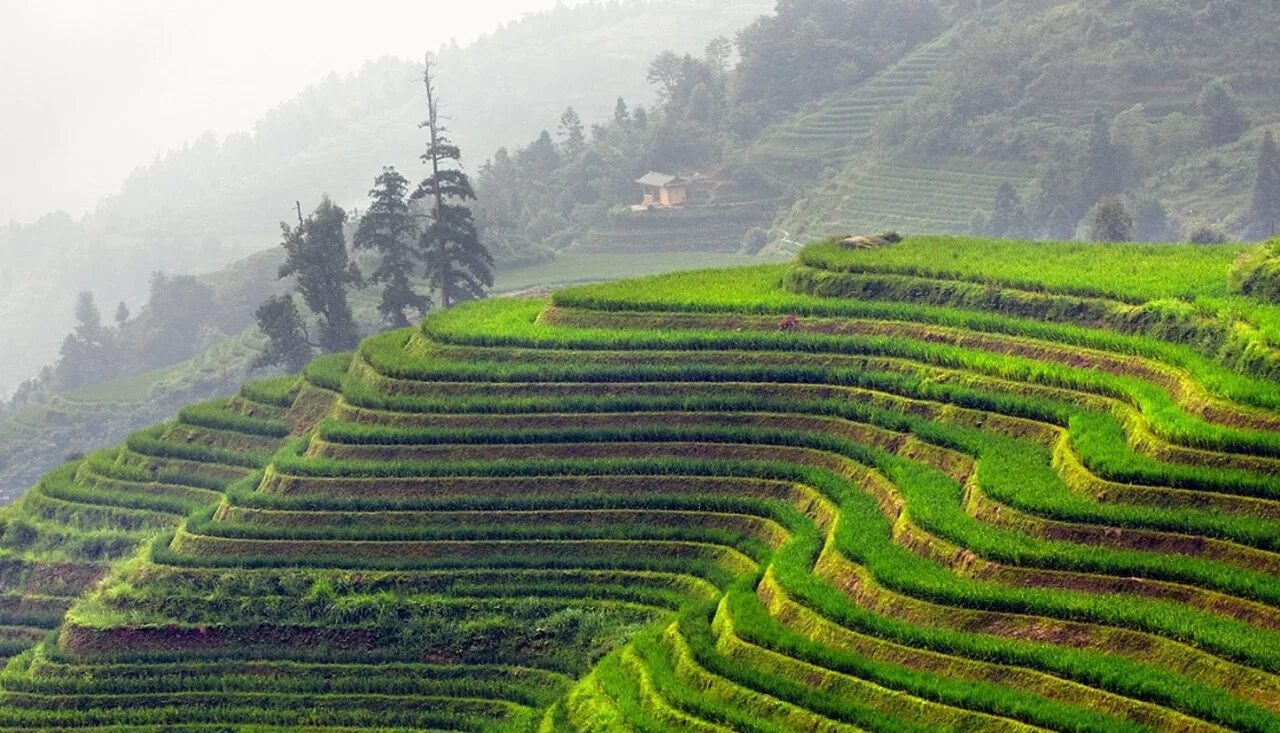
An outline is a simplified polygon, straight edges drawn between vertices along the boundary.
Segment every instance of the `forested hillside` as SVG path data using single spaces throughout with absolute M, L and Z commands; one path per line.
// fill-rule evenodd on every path
M 600 123 L 584 146 L 550 153 L 554 133 L 492 160 L 483 180 L 492 217 L 508 225 L 499 234 L 558 249 L 706 248 L 793 251 L 808 239 L 855 231 L 953 232 L 1056 239 L 1087 237 L 1090 210 L 1103 199 L 1118 195 L 1134 221 L 1131 236 L 1145 241 L 1266 237 L 1278 216 L 1257 210 L 1253 193 L 1266 132 L 1280 132 L 1280 68 L 1270 62 L 1278 48 L 1268 29 L 1278 20 L 1275 4 L 1196 1 L 1118 3 L 1094 0 L 977 3 L 840 1 L 780 4 L 776 13 L 743 30 L 735 39 L 739 61 L 728 68 L 715 44 L 700 56 L 662 55 L 649 65 L 649 78 L 659 90 L 659 103 L 639 123 L 620 113 Z M 631 212 L 639 196 L 632 180 L 649 169 L 695 176 L 700 185 L 691 204 L 675 212 Z M 1271 208 L 1280 207 L 1280 191 L 1270 192 Z
M 779 220 L 780 230 L 805 235 L 842 227 L 897 227 L 908 231 L 971 230 L 998 235 L 1065 238 L 1084 233 L 1080 224 L 1096 201 L 1110 194 L 1122 194 L 1137 218 L 1137 237 L 1148 240 L 1178 240 L 1197 227 L 1215 227 L 1228 236 L 1260 238 L 1271 233 L 1271 224 L 1251 210 L 1251 192 L 1265 132 L 1280 132 L 1280 68 L 1270 61 L 1278 50 L 1275 38 L 1263 29 L 1275 24 L 1279 8 L 1273 3 L 1208 2 L 1200 0 L 1113 2 L 1084 0 L 1073 2 L 998 3 L 941 40 L 943 49 L 924 84 L 894 108 L 882 108 L 865 142 L 840 165 L 827 170 L 820 189 L 802 194 L 795 209 Z M 996 203 L 995 189 L 1007 181 L 1020 196 L 1007 207 L 994 230 L 973 214 L 989 215 Z M 925 181 L 955 181 L 932 191 Z
M 0 365 L 0 395 L 5 395 L 56 357 L 59 343 L 71 327 L 77 291 L 91 289 L 105 308 L 125 299 L 135 310 L 144 302 L 152 271 L 190 274 L 215 269 L 276 243 L 277 222 L 289 216 L 294 200 L 312 200 L 327 192 L 342 204 L 362 202 L 375 172 L 391 162 L 408 171 L 415 167 L 421 144 L 416 126 L 423 116 L 420 60 L 381 59 L 349 77 L 330 76 L 263 116 L 254 130 L 220 137 L 208 134 L 141 167 L 93 213 L 80 222 L 57 213 L 38 221 L 0 226 L 0 342 L 8 347 Z M 651 96 L 644 77 L 647 61 L 662 50 L 700 51 L 708 38 L 732 33 L 772 6 L 771 0 L 720 3 L 709 0 L 629 0 L 561 8 L 513 22 L 468 47 L 437 49 L 441 72 L 455 91 L 445 100 L 454 136 L 476 166 L 499 145 L 516 143 L 554 124 L 564 106 L 574 104 L 591 119 L 611 113 L 618 94 L 643 103 Z
M 789 251 L 810 238 L 851 231 L 959 232 L 1050 238 L 1085 236 L 1090 209 L 1107 195 L 1123 195 L 1140 240 L 1264 236 L 1280 219 L 1255 212 L 1252 191 L 1265 132 L 1280 130 L 1280 73 L 1272 63 L 1274 5 L 1187 0 L 1118 4 L 1097 0 L 980 3 L 933 0 L 787 3 L 745 28 L 770 2 L 736 3 L 705 14 L 699 0 L 563 8 L 518 22 L 465 49 L 441 49 L 441 71 L 456 90 L 447 100 L 454 135 L 480 179 L 481 222 L 503 268 L 538 261 L 561 251 Z M 137 307 L 151 271 L 211 268 L 270 245 L 291 201 L 328 193 L 340 202 L 360 202 L 378 165 L 413 166 L 422 101 L 413 62 L 383 59 L 350 78 L 328 78 L 264 117 L 253 133 L 203 138 L 140 169 L 91 217 L 79 223 L 57 215 L 0 231 L 0 247 L 8 254 L 0 312 L 14 355 L 1 366 L 0 385 L 10 388 L 52 359 L 60 334 L 69 330 L 76 290 L 92 288 L 105 308 L 122 299 Z M 650 170 L 696 176 L 699 183 L 689 207 L 660 215 L 636 214 L 636 178 Z

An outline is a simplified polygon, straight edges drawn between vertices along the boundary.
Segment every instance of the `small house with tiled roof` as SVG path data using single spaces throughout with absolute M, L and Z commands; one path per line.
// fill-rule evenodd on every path
M 642 188 L 643 199 L 641 203 L 632 208 L 637 211 L 655 209 L 668 209 L 681 207 L 687 199 L 689 187 L 691 182 L 687 179 L 679 176 L 651 171 L 636 181 Z

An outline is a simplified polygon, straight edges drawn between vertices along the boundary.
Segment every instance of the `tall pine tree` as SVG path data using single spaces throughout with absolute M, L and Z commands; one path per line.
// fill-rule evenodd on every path
M 1081 164 L 1080 193 L 1077 209 L 1086 210 L 1104 197 L 1120 193 L 1123 189 L 1124 174 L 1119 153 L 1111 138 L 1109 126 L 1104 115 L 1099 111 L 1095 116 Z
M 626 102 L 622 97 L 619 97 L 616 102 L 614 114 L 614 122 L 623 128 L 629 127 L 631 120 L 631 114 Z
M 83 291 L 78 294 L 74 312 L 76 321 L 74 332 L 65 338 L 60 349 L 60 357 L 56 365 L 57 381 L 62 388 L 68 389 L 106 381 L 115 375 L 111 335 L 103 325 L 101 315 L 91 292 Z
M 558 129 L 558 133 L 567 156 L 575 157 L 581 153 L 586 146 L 585 128 L 579 115 L 572 107 L 568 107 L 561 116 Z
M 420 259 L 417 249 L 419 232 L 407 202 L 409 182 L 392 167 L 387 167 L 375 180 L 374 188 L 370 192 L 371 204 L 361 219 L 353 238 L 355 249 L 376 250 L 380 256 L 379 264 L 370 277 L 370 281 L 384 285 L 379 310 L 389 324 L 398 329 L 411 324 L 405 311 L 413 310 L 422 315 L 429 310 L 431 303 L 428 298 L 414 291 L 409 277 Z
M 1261 237 L 1271 237 L 1277 235 L 1277 228 L 1280 223 L 1280 152 L 1272 134 L 1269 130 L 1265 136 L 1259 154 L 1257 168 L 1257 176 L 1254 184 L 1250 209 L 1250 220 L 1255 230 Z
M 993 205 L 993 209 L 986 226 L 986 235 L 993 237 L 1018 237 L 1025 236 L 1026 222 L 1020 196 L 1010 182 L 1004 181 L 998 189 Z
M 493 285 L 492 269 L 494 262 L 486 247 L 480 241 L 468 203 L 476 198 L 468 178 L 459 167 L 460 149 L 448 140 L 440 113 L 439 102 L 432 79 L 432 59 L 428 56 L 424 73 L 424 80 L 428 101 L 428 119 L 419 125 L 429 131 L 429 145 L 421 158 L 430 168 L 430 174 L 412 194 L 412 200 L 425 199 L 430 207 L 427 226 L 422 232 L 420 240 L 427 259 L 426 275 L 438 290 L 441 307 L 446 308 L 459 301 L 484 297 L 485 289 Z

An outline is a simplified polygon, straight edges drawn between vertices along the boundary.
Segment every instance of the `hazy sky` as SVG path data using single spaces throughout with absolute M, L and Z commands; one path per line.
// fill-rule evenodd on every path
M 113 190 L 134 167 L 211 129 L 220 135 L 249 128 L 266 111 L 331 72 L 353 72 L 365 61 L 388 55 L 416 58 L 455 37 L 461 45 L 524 13 L 554 7 L 558 0 L 363 0 L 357 3 L 322 0 L 0 0 L 0 221 L 28 221 L 59 207 L 78 217 Z

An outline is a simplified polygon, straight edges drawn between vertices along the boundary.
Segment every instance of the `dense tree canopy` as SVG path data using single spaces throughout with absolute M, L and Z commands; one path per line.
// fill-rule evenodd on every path
M 268 339 L 267 347 L 253 362 L 252 367 L 258 369 L 280 365 L 290 372 L 300 371 L 312 357 L 317 346 L 312 340 L 291 294 L 273 296 L 261 305 L 254 314 L 259 327 Z
M 78 294 L 74 310 L 76 322 L 75 330 L 65 338 L 60 351 L 57 373 L 60 382 L 66 389 L 104 381 L 112 377 L 115 373 L 110 335 L 102 323 L 101 314 L 90 291 L 83 291 Z
M 1116 196 L 1106 196 L 1092 210 L 1090 216 L 1090 238 L 1097 242 L 1117 242 L 1133 240 L 1134 224 L 1133 216 L 1123 199 Z
M 1273 237 L 1280 228 L 1280 152 L 1272 134 L 1269 130 L 1265 135 L 1259 151 L 1255 181 L 1252 191 L 1249 215 L 1253 229 L 1260 236 Z
M 293 277 L 307 307 L 321 319 L 317 345 L 326 352 L 349 350 L 356 345 L 359 335 L 347 298 L 346 288 L 361 282 L 360 272 L 349 259 L 344 228 L 347 220 L 347 213 L 325 196 L 312 214 L 295 227 L 281 223 L 286 259 L 277 272 L 280 279 Z
M 376 178 L 374 187 L 370 192 L 371 203 L 361 219 L 353 238 L 354 249 L 375 251 L 379 257 L 378 264 L 370 276 L 371 281 L 384 286 L 378 311 L 393 328 L 409 326 L 408 310 L 423 314 L 430 308 L 430 300 L 415 291 L 410 279 L 420 262 L 419 229 L 408 204 L 409 181 L 392 167 L 388 167 Z
M 1237 98 L 1223 82 L 1217 81 L 1210 84 L 1202 91 L 1199 102 L 1204 136 L 1210 145 L 1223 145 L 1237 141 L 1249 127 L 1249 122 L 1241 107 Z
M 780 0 L 774 15 L 764 16 L 738 34 L 737 45 L 742 58 L 738 69 L 738 103 L 773 111 L 791 110 L 802 103 L 865 78 L 889 65 L 903 50 L 938 35 L 944 23 L 936 4 L 924 0 Z
M 149 367 L 158 368 L 185 359 L 193 353 L 200 338 L 202 328 L 206 326 L 220 309 L 213 287 L 189 275 L 169 275 L 163 272 L 156 272 L 151 276 L 149 305 L 133 335 L 133 351 L 141 355 Z

